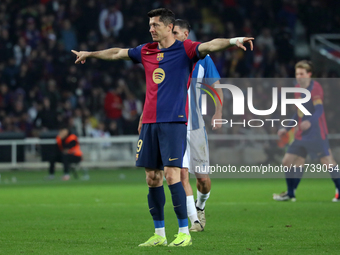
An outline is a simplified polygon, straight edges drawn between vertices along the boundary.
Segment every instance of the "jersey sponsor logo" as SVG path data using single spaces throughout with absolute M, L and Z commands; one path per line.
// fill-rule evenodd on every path
M 165 73 L 163 69 L 162 68 L 158 68 L 154 70 L 153 74 L 152 78 L 153 76 L 153 81 L 157 84 L 159 84 L 164 81 L 165 77 Z
M 159 61 L 163 60 L 164 57 L 164 53 L 158 53 L 157 55 L 157 59 L 156 57 L 157 61 Z
M 179 118 L 183 118 L 185 116 L 183 115 L 178 115 Z
M 170 161 L 178 160 L 178 158 L 169 158 L 169 162 Z
M 204 159 L 193 158 L 193 162 L 194 161 L 200 164 L 204 163 L 208 163 L 208 160 Z

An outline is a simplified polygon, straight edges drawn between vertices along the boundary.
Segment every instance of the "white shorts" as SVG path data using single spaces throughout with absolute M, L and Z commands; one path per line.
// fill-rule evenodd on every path
M 209 174 L 208 169 L 209 171 L 209 151 L 207 135 L 205 127 L 195 130 L 187 131 L 187 145 L 183 160 L 183 168 L 189 168 L 189 173 L 194 174 Z

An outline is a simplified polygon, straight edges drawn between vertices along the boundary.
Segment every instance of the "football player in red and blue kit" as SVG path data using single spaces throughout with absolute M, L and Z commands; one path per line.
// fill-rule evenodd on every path
M 311 94 L 311 99 L 303 105 L 312 115 L 308 116 L 305 115 L 298 109 L 293 118 L 298 123 L 294 141 L 289 147 L 283 159 L 282 164 L 287 167 L 291 167 L 286 174 L 287 191 L 280 194 L 273 194 L 273 199 L 279 201 L 296 201 L 295 193 L 304 171 L 305 159 L 308 153 L 312 159 L 320 159 L 321 166 L 329 170 L 337 191 L 337 195 L 332 201 L 336 202 L 340 201 L 338 196 L 338 192 L 340 189 L 340 175 L 337 163 L 335 161 L 332 155 L 327 137 L 328 132 L 323 105 L 323 90 L 321 86 L 318 82 L 311 79 L 312 71 L 312 63 L 304 60 L 297 63 L 295 67 L 296 78 L 298 83 L 295 87 L 301 87 L 309 90 Z M 282 136 L 289 130 L 284 128 L 278 131 L 278 135 Z M 300 98 L 306 96 L 299 93 L 295 93 L 295 98 Z
M 186 194 L 181 183 L 180 174 L 183 157 L 186 147 L 186 124 L 187 120 L 186 111 L 187 87 L 194 63 L 211 52 L 223 50 L 234 45 L 246 50 L 243 43 L 249 42 L 253 50 L 252 38 L 241 37 L 229 39 L 217 39 L 204 43 L 193 42 L 189 40 L 182 42 L 175 40 L 172 33 L 175 17 L 173 11 L 163 8 L 153 10 L 148 13 L 151 36 L 154 42 L 141 45 L 135 48 L 129 49 L 113 48 L 97 52 L 72 51 L 77 57 L 76 63 L 85 63 L 86 58 L 92 57 L 107 60 L 129 59 L 144 66 L 146 78 L 146 98 L 143 113 L 143 124 L 137 146 L 136 165 L 145 168 L 147 183 L 149 187 L 148 202 L 150 212 L 153 218 L 155 229 L 155 234 L 139 246 L 162 246 L 167 245 L 164 224 L 164 212 L 165 196 L 163 186 L 163 171 L 172 196 L 172 200 L 179 226 L 179 230 L 174 241 L 168 246 L 187 246 L 193 244 L 189 233 L 186 203 Z

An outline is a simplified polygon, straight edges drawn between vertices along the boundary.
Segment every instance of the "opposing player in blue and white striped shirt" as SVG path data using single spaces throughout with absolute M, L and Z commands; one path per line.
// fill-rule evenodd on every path
M 211 58 L 208 54 L 204 59 L 199 60 L 194 67 L 192 75 L 192 81 L 188 90 L 188 104 L 189 108 L 187 128 L 187 146 L 183 161 L 183 167 L 181 171 L 181 180 L 187 196 L 187 206 L 188 216 L 191 222 L 191 226 L 190 231 L 195 232 L 203 231 L 206 223 L 205 214 L 205 203 L 209 197 L 211 188 L 211 182 L 208 172 L 204 173 L 194 172 L 197 166 L 201 169 L 208 169 L 209 163 L 209 155 L 207 135 L 204 122 L 201 111 L 202 88 L 207 89 L 202 83 L 218 83 L 220 76 Z M 188 22 L 184 20 L 176 20 L 173 32 L 176 39 L 180 41 L 186 40 L 190 31 L 190 26 Z M 215 89 L 221 99 L 218 103 L 212 120 L 222 118 L 222 112 L 223 94 L 222 89 Z M 195 203 L 192 189 L 189 180 L 189 172 L 196 175 L 197 199 Z M 212 129 L 220 128 L 222 125 L 216 126 Z

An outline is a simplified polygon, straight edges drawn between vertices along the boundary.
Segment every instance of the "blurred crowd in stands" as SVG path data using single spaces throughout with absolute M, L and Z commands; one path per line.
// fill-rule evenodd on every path
M 211 55 L 222 78 L 223 77 L 271 77 L 282 78 L 294 76 L 294 65 L 297 60 L 294 55 L 294 30 L 298 19 L 305 27 L 307 34 L 340 32 L 339 1 L 335 0 L 160 0 L 27 0 L 1 0 L 0 5 L 0 132 L 9 131 L 24 131 L 28 137 L 38 136 L 40 131 L 56 129 L 60 126 L 66 124 L 81 136 L 101 136 L 131 134 L 136 134 L 139 117 L 142 111 L 145 94 L 145 80 L 143 68 L 129 61 L 107 62 L 89 58 L 85 65 L 74 65 L 75 57 L 69 50 L 100 50 L 112 47 L 135 47 L 140 44 L 151 41 L 146 13 L 153 8 L 166 7 L 172 9 L 178 18 L 186 19 L 191 23 L 192 31 L 189 38 L 200 41 L 205 41 L 218 37 L 252 36 L 256 38 L 254 52 L 233 49 Z M 255 92 L 265 103 L 265 89 L 260 87 Z M 337 77 L 336 73 L 322 75 L 326 77 Z

